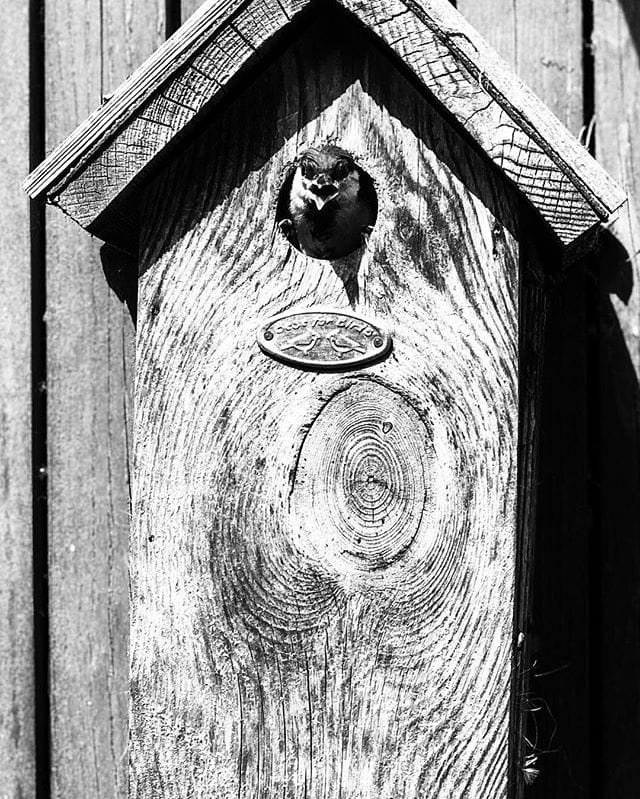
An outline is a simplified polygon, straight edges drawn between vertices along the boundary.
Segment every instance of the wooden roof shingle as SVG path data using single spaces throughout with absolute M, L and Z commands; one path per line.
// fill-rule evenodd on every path
M 595 226 L 608 220 L 626 200 L 624 192 L 544 104 L 528 89 L 468 22 L 445 0 L 209 0 L 96 110 L 30 174 L 24 185 L 31 198 L 42 198 L 59 207 L 84 227 L 100 236 L 96 221 L 187 125 L 213 101 L 242 67 L 259 57 L 266 44 L 307 7 L 341 6 L 397 55 L 419 81 L 449 111 L 500 169 L 517 185 L 566 246 Z

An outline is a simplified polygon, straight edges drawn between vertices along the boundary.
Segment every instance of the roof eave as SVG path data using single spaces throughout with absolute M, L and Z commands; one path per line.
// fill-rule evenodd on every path
M 627 199 L 624 192 L 541 101 L 516 76 L 488 44 L 446 0 L 389 0 L 372 4 L 366 0 L 337 0 L 332 4 L 344 8 L 391 49 L 447 109 L 535 206 L 564 244 L 570 245 L 599 223 L 607 223 Z M 23 186 L 33 199 L 45 199 L 59 206 L 83 226 L 95 230 L 95 222 L 151 164 L 247 62 L 261 54 L 269 41 L 305 9 L 330 5 L 329 0 L 209 0 L 61 144 L 29 176 Z M 159 137 L 136 129 L 154 125 L 160 101 L 170 101 L 172 84 L 188 82 L 190 71 L 201 70 L 202 58 L 214 64 L 207 86 L 209 91 L 197 94 L 199 107 L 181 109 Z M 153 143 L 115 176 L 109 171 L 132 139 Z M 215 72 L 215 59 L 224 36 L 237 42 L 235 58 L 225 65 L 225 74 Z M 73 183 L 85 180 L 93 168 L 90 186 L 99 186 L 104 176 L 105 189 L 92 206 L 85 204 L 86 188 L 73 197 Z M 449 70 L 468 89 L 464 93 L 448 94 L 450 82 L 438 78 Z

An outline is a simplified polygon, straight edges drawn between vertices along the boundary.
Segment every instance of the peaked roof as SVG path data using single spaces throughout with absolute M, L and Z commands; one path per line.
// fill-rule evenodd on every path
M 26 178 L 25 188 L 32 198 L 46 198 L 92 232 L 102 235 L 97 219 L 189 123 L 215 98 L 239 69 L 260 54 L 266 44 L 306 7 L 342 6 L 398 55 L 424 87 L 436 97 L 535 206 L 564 244 L 570 244 L 595 225 L 606 220 L 625 202 L 625 194 L 544 104 L 520 80 L 447 0 L 209 0 L 96 110 Z

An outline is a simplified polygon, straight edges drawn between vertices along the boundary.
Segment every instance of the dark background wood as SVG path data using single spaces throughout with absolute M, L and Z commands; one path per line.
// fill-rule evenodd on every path
M 110 262 L 97 243 L 59 214 L 31 210 L 17 187 L 18 180 L 80 121 L 200 3 L 192 0 L 33 0 L 26 9 L 5 13 L 2 96 L 11 113 L 2 134 L 4 205 L 1 218 L 3 323 L 0 404 L 2 447 L 1 537 L 6 557 L 0 567 L 0 641 L 10 667 L 9 677 L 0 678 L 0 790 L 9 797 L 125 797 L 128 601 L 126 573 L 133 335 L 129 312 L 104 278 Z M 548 799 L 633 797 L 637 792 L 636 768 L 640 744 L 640 298 L 638 291 L 640 231 L 633 203 L 607 235 L 598 254 L 549 283 L 550 318 L 546 347 L 535 596 L 537 657 L 531 695 L 523 698 L 538 723 L 539 779 L 530 794 Z M 577 135 L 582 134 L 603 165 L 635 196 L 640 178 L 640 70 L 640 9 L 634 0 L 457 0 L 458 7 Z

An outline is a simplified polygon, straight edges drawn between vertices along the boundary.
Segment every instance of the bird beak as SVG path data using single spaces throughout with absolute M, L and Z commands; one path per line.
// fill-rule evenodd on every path
M 313 199 L 318 209 L 318 210 L 322 210 L 325 205 L 337 196 L 338 192 L 336 191 L 330 195 L 326 196 L 321 196 L 317 194 L 313 193 Z
M 321 210 L 324 206 L 338 195 L 338 187 L 332 184 L 329 183 L 318 186 L 312 186 L 311 191 L 313 200 L 319 210 Z

